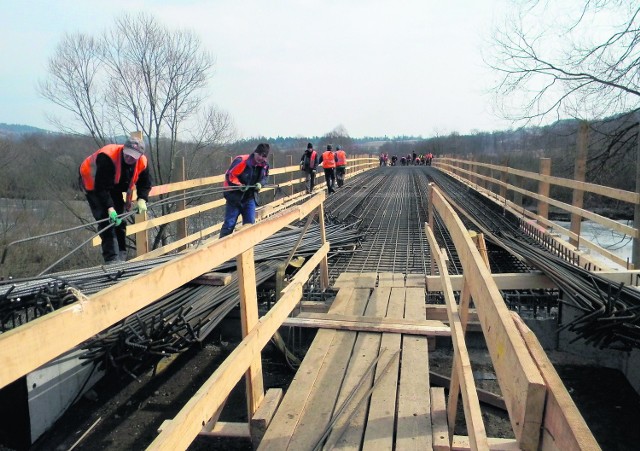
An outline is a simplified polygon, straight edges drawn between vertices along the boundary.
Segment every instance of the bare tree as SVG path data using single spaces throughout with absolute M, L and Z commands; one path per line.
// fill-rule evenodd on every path
M 141 130 L 147 142 L 147 151 L 157 185 L 174 181 L 175 157 L 187 149 L 195 151 L 219 144 L 219 140 L 227 141 L 233 132 L 232 122 L 228 115 L 205 103 L 205 91 L 214 63 L 212 56 L 203 49 L 200 39 L 189 31 L 168 29 L 147 13 L 135 16 L 124 15 L 116 19 L 112 27 L 98 37 L 88 36 L 82 34 L 68 35 L 62 39 L 49 63 L 48 79 L 39 84 L 42 95 L 71 114 L 74 123 L 57 120 L 60 129 L 68 133 L 89 134 L 99 147 L 134 130 Z M 181 142 L 196 137 L 196 145 L 187 146 Z M 163 214 L 169 212 L 172 206 L 162 205 Z M 161 242 L 165 241 L 165 232 L 161 230 Z
M 589 119 L 635 110 L 640 106 L 640 6 L 635 0 L 583 0 L 567 2 L 525 0 L 515 2 L 521 7 L 494 33 L 492 53 L 485 59 L 491 67 L 502 74 L 496 90 L 505 117 L 517 120 L 541 119 L 550 116 Z

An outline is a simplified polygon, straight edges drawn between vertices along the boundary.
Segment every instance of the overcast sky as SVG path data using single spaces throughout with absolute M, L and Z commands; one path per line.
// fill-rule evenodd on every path
M 0 17 L 0 122 L 23 124 L 52 129 L 46 115 L 61 112 L 36 92 L 37 81 L 46 78 L 46 64 L 64 34 L 77 32 L 97 34 L 113 23 L 113 18 L 123 13 L 149 12 L 168 27 L 188 28 L 200 37 L 205 48 L 215 57 L 216 63 L 209 90 L 211 101 L 231 115 L 241 137 L 309 136 L 322 135 L 342 124 L 352 137 L 412 135 L 430 136 L 453 132 L 490 131 L 510 128 L 511 124 L 492 114 L 490 89 L 495 77 L 484 65 L 481 55 L 494 22 L 504 19 L 506 0 L 157 0 L 153 1 L 119 0 L 3 1 Z

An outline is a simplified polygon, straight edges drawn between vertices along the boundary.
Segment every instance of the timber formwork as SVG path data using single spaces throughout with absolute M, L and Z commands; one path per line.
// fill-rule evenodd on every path
M 258 449 L 277 450 L 326 449 L 348 447 L 354 449 L 429 449 L 446 439 L 446 413 L 444 409 L 444 391 L 440 389 L 430 390 L 427 336 L 448 335 L 450 329 L 438 320 L 427 321 L 425 315 L 425 291 L 424 278 L 406 278 L 404 274 L 388 273 L 379 277 L 376 273 L 343 273 L 334 284 L 339 290 L 327 316 L 338 321 L 347 317 L 351 321 L 378 325 L 382 331 L 387 323 L 399 324 L 403 318 L 413 320 L 416 328 L 412 335 L 391 331 L 383 332 L 325 329 L 319 331 L 265 435 Z

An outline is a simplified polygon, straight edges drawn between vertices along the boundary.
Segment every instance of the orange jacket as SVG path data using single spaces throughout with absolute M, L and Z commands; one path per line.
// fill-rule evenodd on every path
M 83 186 L 86 191 L 93 191 L 95 187 L 95 175 L 97 170 L 96 161 L 97 156 L 102 153 L 106 155 L 113 161 L 115 168 L 115 172 L 114 185 L 118 185 L 122 171 L 122 151 L 125 145 L 109 144 L 98 150 L 84 160 L 80 166 L 80 174 Z M 135 185 L 141 172 L 147 168 L 147 158 L 144 154 L 137 160 L 127 193 L 132 192 Z
M 322 164 L 323 168 L 327 169 L 336 167 L 335 155 L 333 151 L 329 150 L 326 150 L 322 155 Z
M 341 166 L 346 166 L 347 162 L 346 152 L 341 149 L 336 151 L 336 166 L 340 167 Z

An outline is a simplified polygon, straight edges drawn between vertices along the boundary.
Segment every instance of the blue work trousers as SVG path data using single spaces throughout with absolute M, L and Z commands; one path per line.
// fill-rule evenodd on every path
M 231 234 L 233 232 L 239 216 L 242 215 L 243 224 L 251 224 L 255 223 L 255 215 L 256 203 L 254 198 L 251 196 L 247 199 L 243 199 L 239 204 L 227 202 L 225 209 L 225 216 L 219 237 L 221 238 Z

